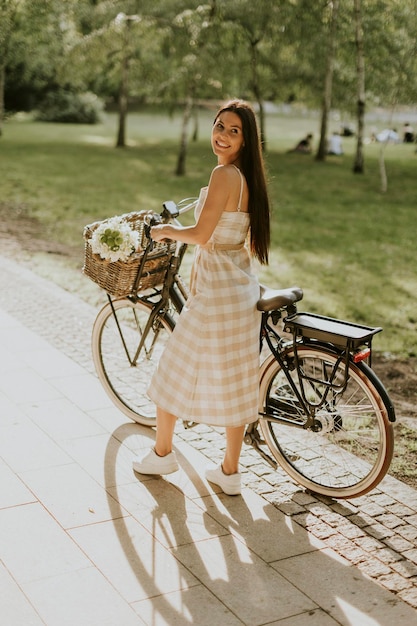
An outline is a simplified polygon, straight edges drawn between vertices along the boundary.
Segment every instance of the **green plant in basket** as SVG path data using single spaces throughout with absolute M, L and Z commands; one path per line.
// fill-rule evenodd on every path
M 127 261 L 132 254 L 137 250 L 139 243 L 139 233 L 131 228 L 129 224 L 120 217 L 113 217 L 99 225 L 95 230 L 90 240 L 92 252 L 100 255 L 101 258 L 112 262 L 123 261 Z

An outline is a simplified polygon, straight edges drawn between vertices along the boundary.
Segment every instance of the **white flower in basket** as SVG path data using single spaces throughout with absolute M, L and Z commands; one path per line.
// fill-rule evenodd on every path
M 139 243 L 139 233 L 131 228 L 128 223 L 119 217 L 113 217 L 100 224 L 95 230 L 90 240 L 91 248 L 93 253 L 99 254 L 101 258 L 112 262 L 123 261 L 127 261 L 132 254 L 137 250 Z

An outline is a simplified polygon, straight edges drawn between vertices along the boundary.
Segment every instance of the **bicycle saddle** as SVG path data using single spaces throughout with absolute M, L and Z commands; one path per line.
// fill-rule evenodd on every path
M 276 310 L 286 307 L 296 302 L 300 301 L 303 297 L 303 293 L 302 289 L 296 286 L 285 289 L 274 290 L 260 284 L 261 294 L 257 304 L 257 309 L 264 312 Z

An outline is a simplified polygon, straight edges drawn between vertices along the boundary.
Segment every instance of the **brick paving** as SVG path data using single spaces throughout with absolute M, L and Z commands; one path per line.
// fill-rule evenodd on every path
M 279 510 L 293 522 L 301 526 L 347 560 L 373 581 L 397 595 L 413 608 L 417 608 L 417 491 L 388 475 L 379 486 L 367 495 L 348 501 L 320 497 L 304 492 L 281 470 L 274 470 L 251 448 L 244 446 L 242 458 L 244 484 Z M 90 349 L 91 328 L 98 310 L 79 298 L 35 274 L 26 267 L 19 265 L 7 258 L 0 256 L 0 306 L 27 327 L 46 339 L 49 343 L 90 372 L 94 372 Z M 189 443 L 214 462 L 222 457 L 224 440 L 221 432 L 203 425 L 187 430 L 178 425 L 178 437 Z

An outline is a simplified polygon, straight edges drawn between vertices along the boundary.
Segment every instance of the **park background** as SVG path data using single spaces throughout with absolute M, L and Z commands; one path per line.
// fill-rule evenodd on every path
M 30 263 L 31 268 L 98 306 L 105 295 L 82 275 L 84 225 L 116 214 L 145 209 L 159 210 L 164 200 L 195 196 L 206 183 L 215 161 L 210 149 L 210 129 L 217 105 L 232 96 L 244 97 L 256 107 L 263 138 L 273 210 L 271 263 L 267 268 L 256 268 L 262 281 L 275 288 L 298 284 L 304 289 L 304 310 L 385 328 L 374 340 L 375 351 L 385 365 L 381 378 L 391 392 L 406 398 L 406 416 L 416 417 L 417 313 L 415 309 L 416 277 L 416 144 L 401 142 L 404 122 L 417 126 L 416 59 L 417 23 L 416 6 L 413 0 L 336 0 L 313 3 L 302 0 L 248 2 L 244 0 L 179 1 L 3 0 L 0 4 L 0 208 L 4 251 L 10 250 L 18 262 Z M 327 141 L 332 132 L 349 127 L 354 133 L 343 138 L 344 155 L 327 155 Z M 297 141 L 310 132 L 314 134 L 312 154 L 289 153 Z M 381 130 L 398 128 L 399 143 L 370 141 Z M 413 455 L 417 448 L 416 437 L 405 430 Z M 183 270 L 189 272 L 191 252 Z

